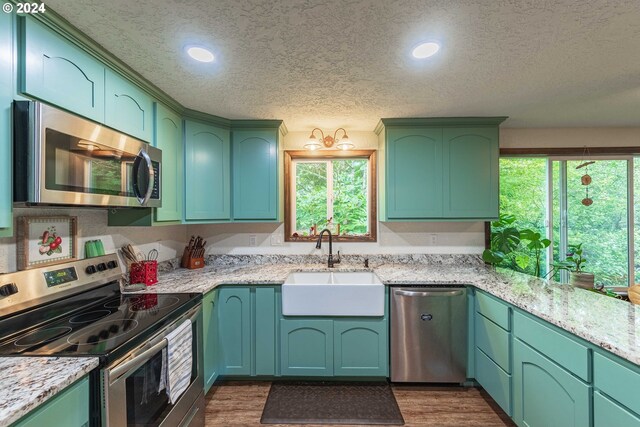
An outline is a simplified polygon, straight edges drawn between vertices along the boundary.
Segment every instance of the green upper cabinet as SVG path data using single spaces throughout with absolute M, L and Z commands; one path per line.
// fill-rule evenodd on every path
M 133 83 L 111 70 L 107 68 L 105 79 L 105 116 L 104 123 L 108 126 L 135 137 L 149 143 L 152 141 L 153 132 L 152 128 L 153 124 L 153 107 L 154 103 L 152 98 Z
M 384 132 L 384 145 L 383 153 L 385 168 L 381 192 L 380 208 L 382 220 L 399 221 L 432 220 L 473 220 L 494 219 L 498 217 L 498 163 L 499 155 L 498 126 L 506 117 L 488 117 L 484 118 L 445 118 L 383 119 L 375 132 Z
M 388 179 L 387 186 L 386 212 L 389 218 L 402 219 L 414 219 L 434 217 L 441 217 L 443 213 L 442 198 L 442 129 L 398 129 L 392 128 L 387 132 L 386 171 Z
M 12 235 L 12 164 L 12 104 L 14 89 L 13 50 L 13 15 L 2 13 L 0 17 L 0 52 L 4 52 L 0 56 L 0 190 L 0 233 L 0 237 Z
M 187 120 L 185 126 L 185 221 L 205 221 L 230 220 L 231 211 L 230 188 L 230 133 L 228 129 L 198 122 Z
M 104 122 L 105 92 L 105 66 L 86 52 L 31 17 L 20 17 L 22 39 L 20 55 L 21 70 L 21 92 L 99 122 Z
M 232 188 L 233 200 L 233 220 L 273 221 L 278 219 L 278 144 L 279 128 L 271 129 L 245 129 L 232 131 L 233 184 Z
M 444 216 L 448 218 L 497 218 L 499 209 L 498 199 L 499 185 L 499 160 L 498 127 L 486 128 L 444 128 L 443 133 L 444 148 L 443 153 L 444 194 L 446 195 L 444 207 Z
M 181 117 L 176 114 L 163 105 L 158 103 L 156 107 L 155 124 L 155 146 L 162 150 L 161 184 L 162 188 L 162 207 L 156 209 L 155 220 L 160 222 L 165 221 L 178 221 L 182 220 L 183 204 L 183 172 L 184 168 L 183 157 L 183 129 Z

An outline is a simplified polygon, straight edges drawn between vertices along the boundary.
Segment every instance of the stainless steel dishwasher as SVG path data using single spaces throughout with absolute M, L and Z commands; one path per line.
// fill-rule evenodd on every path
M 467 351 L 467 303 L 465 286 L 448 285 L 422 286 L 402 286 L 392 288 L 391 297 L 391 381 L 399 382 L 463 383 L 466 379 Z

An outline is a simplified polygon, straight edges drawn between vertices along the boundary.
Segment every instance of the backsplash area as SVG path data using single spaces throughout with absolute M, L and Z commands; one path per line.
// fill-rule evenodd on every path
M 77 216 L 78 220 L 77 239 L 79 258 L 84 258 L 84 244 L 86 240 L 102 239 L 106 253 L 111 253 L 124 244 L 130 243 L 136 246 L 141 252 L 146 253 L 153 248 L 159 251 L 159 260 L 163 261 L 177 257 L 182 253 L 187 234 L 187 227 L 178 225 L 154 227 L 107 227 L 107 209 L 57 209 L 35 208 L 15 208 L 13 217 L 28 216 L 57 216 L 64 215 Z M 0 273 L 15 272 L 17 267 L 16 252 L 16 238 L 0 238 Z
M 335 254 L 338 250 L 346 254 L 480 254 L 484 248 L 484 222 L 427 222 L 401 223 L 379 222 L 377 242 L 360 242 L 356 243 L 334 242 L 333 249 Z M 316 250 L 314 242 L 284 242 L 284 224 L 243 224 L 226 224 L 189 225 L 187 235 L 201 235 L 207 242 L 207 254 L 264 254 L 311 255 L 328 253 L 328 244 L 322 245 L 322 250 Z

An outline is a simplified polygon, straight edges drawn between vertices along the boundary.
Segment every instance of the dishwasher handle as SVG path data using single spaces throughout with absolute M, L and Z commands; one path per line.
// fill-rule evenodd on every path
M 443 290 L 415 291 L 411 291 L 400 289 L 394 289 L 394 295 L 414 297 L 427 297 L 431 296 L 442 297 L 447 297 L 460 296 L 464 294 L 463 290 Z

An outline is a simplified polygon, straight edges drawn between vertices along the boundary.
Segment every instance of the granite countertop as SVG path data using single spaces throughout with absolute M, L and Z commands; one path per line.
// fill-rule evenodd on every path
M 640 366 L 640 306 L 570 286 L 560 284 L 504 269 L 495 270 L 484 265 L 477 257 L 465 256 L 372 256 L 369 269 L 364 267 L 363 257 L 353 256 L 336 265 L 331 271 L 374 271 L 386 285 L 413 284 L 459 284 L 472 285 L 621 357 Z M 297 257 L 221 256 L 207 260 L 210 264 L 199 270 L 175 269 L 161 273 L 157 284 L 146 289 L 145 292 L 170 293 L 197 292 L 205 293 L 220 285 L 239 285 L 282 284 L 289 273 L 297 271 L 328 271 L 325 257 L 301 256 Z
M 98 358 L 71 358 L 49 357 L 9 357 L 0 359 L 0 371 L 5 373 L 0 379 L 0 425 L 8 425 L 16 421 L 97 367 L 99 363 Z

